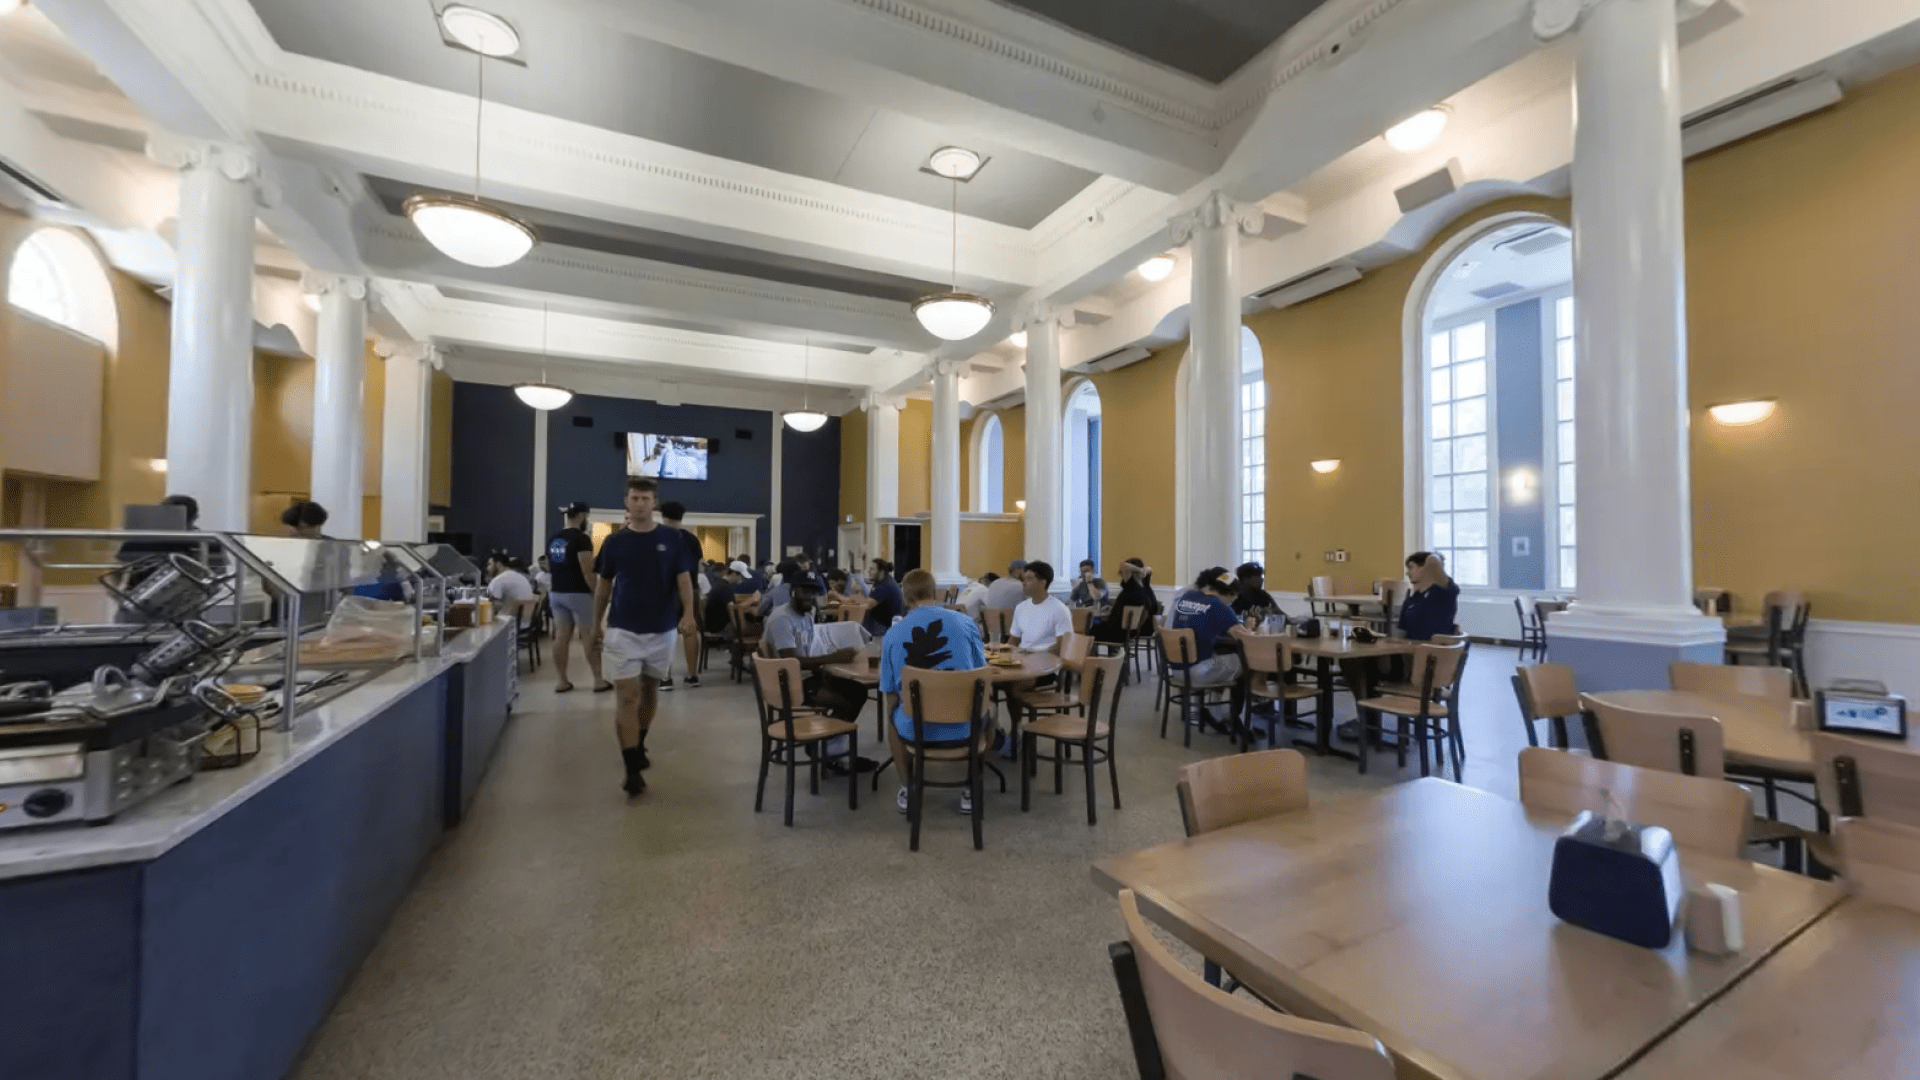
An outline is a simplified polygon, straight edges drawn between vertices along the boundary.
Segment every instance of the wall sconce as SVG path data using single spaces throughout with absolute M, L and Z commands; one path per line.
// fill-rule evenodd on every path
M 165 475 L 168 471 L 168 460 L 165 458 L 152 458 L 147 463 L 149 468 L 155 473 Z
M 1768 399 L 1723 404 L 1710 407 L 1707 412 L 1718 423 L 1728 426 L 1742 426 L 1754 424 L 1766 419 L 1774 413 L 1776 408 L 1776 401 Z
M 1539 493 L 1539 477 L 1533 469 L 1522 466 L 1510 470 L 1505 477 L 1505 485 L 1507 500 L 1510 505 L 1527 505 L 1536 501 Z
M 1024 512 L 1028 506 L 1025 499 L 1015 501 L 1016 509 L 1020 512 Z
M 1311 462 L 1311 467 L 1316 473 L 1327 474 L 1338 470 L 1341 464 L 1341 459 L 1324 459 Z

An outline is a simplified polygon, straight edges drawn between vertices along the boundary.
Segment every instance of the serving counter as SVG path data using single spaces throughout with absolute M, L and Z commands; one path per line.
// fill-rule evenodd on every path
M 0 1040 L 0 1077 L 43 1077 L 64 1080 L 276 1080 L 286 1073 L 404 896 L 427 854 L 469 803 L 507 720 L 517 658 L 514 627 L 501 622 L 447 635 L 437 654 L 400 662 L 333 699 L 300 712 L 282 729 L 261 731 L 259 755 L 231 770 L 204 772 L 101 825 L 18 830 L 0 835 L 0 1013 L 8 1035 Z

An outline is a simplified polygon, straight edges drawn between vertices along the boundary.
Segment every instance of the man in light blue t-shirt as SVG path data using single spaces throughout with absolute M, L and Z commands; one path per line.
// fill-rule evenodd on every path
M 933 575 L 917 569 L 907 574 L 900 586 L 909 612 L 886 632 L 883 642 L 880 689 L 899 703 L 893 714 L 896 738 L 891 738 L 895 763 L 903 783 L 898 792 L 897 807 L 902 814 L 907 812 L 908 790 L 904 783 L 912 766 L 904 745 L 913 735 L 913 722 L 902 694 L 904 669 L 967 670 L 985 668 L 985 654 L 978 626 L 963 613 L 948 609 L 938 602 L 938 589 Z M 967 723 L 927 723 L 924 734 L 930 746 L 964 747 L 971 730 Z M 960 813 L 972 813 L 971 792 L 963 790 Z

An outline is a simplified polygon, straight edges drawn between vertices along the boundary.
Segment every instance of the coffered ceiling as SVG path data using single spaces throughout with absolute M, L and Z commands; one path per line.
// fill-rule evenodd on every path
M 1327 0 L 998 0 L 1006 6 L 1029 12 L 1106 44 L 1213 84 L 1225 81 Z

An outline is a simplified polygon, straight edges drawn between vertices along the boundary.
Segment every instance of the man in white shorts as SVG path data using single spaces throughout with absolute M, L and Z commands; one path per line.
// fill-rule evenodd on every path
M 625 500 L 627 527 L 604 540 L 598 557 L 593 622 L 595 643 L 601 646 L 604 673 L 617 688 L 616 727 L 626 772 L 624 789 L 633 796 L 646 788 L 641 772 L 650 766 L 644 742 L 657 708 L 659 683 L 668 677 L 679 633 L 696 634 L 692 556 L 678 533 L 655 520 L 657 483 L 649 478 L 630 478 Z

